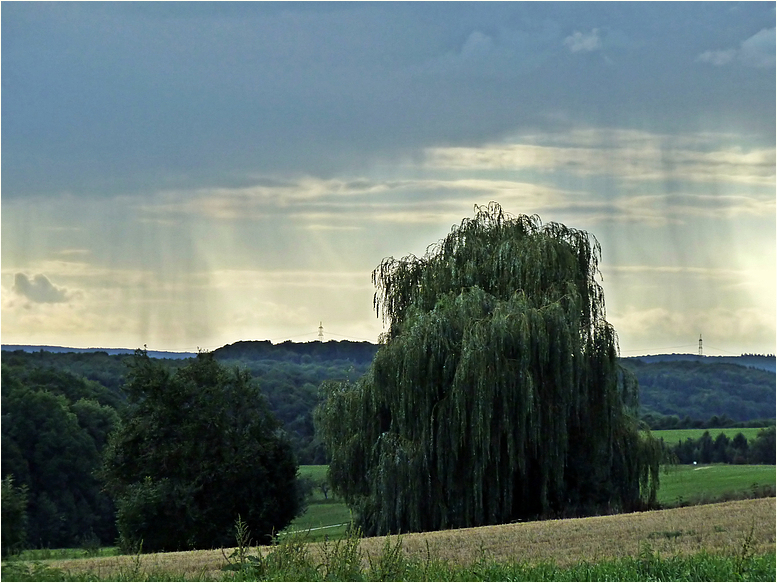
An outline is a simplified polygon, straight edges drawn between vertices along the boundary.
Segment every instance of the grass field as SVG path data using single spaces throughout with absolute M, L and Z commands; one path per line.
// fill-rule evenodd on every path
M 327 538 L 334 539 L 342 537 L 345 533 L 352 519 L 351 513 L 347 506 L 341 501 L 332 501 L 328 503 L 311 504 L 306 513 L 296 519 L 285 529 L 279 535 L 280 537 L 302 531 L 310 531 L 310 539 L 314 541 Z
M 306 477 L 317 483 L 325 481 L 327 476 L 328 466 L 326 465 L 300 465 L 298 475 L 302 478 Z M 325 502 L 327 499 L 319 488 L 315 488 L 311 500 L 313 502 Z M 329 498 L 333 498 L 331 494 L 328 494 Z
M 326 538 L 335 539 L 342 537 L 345 533 L 352 518 L 351 513 L 347 506 L 330 492 L 326 498 L 318 487 L 312 494 L 307 511 L 293 521 L 285 530 L 280 533 L 280 537 L 300 531 L 310 531 L 310 540 L 315 541 L 322 540 Z M 307 477 L 317 482 L 325 480 L 328 466 L 324 465 L 304 465 L 299 468 L 299 477 Z
M 303 465 L 299 466 L 299 476 L 308 477 L 315 480 L 320 480 L 325 479 L 328 469 L 328 465 Z
M 722 433 L 726 435 L 729 439 L 733 439 L 738 433 L 742 433 L 749 441 L 755 439 L 758 433 L 763 428 L 726 428 L 724 429 L 691 429 L 659 430 L 651 431 L 652 435 L 657 438 L 662 438 L 667 445 L 673 446 L 679 441 L 684 441 L 689 438 L 695 440 L 701 438 L 705 431 L 708 431 L 713 440 Z
M 726 493 L 749 492 L 770 486 L 775 487 L 777 473 L 775 465 L 744 465 L 714 464 L 701 466 L 685 465 L 668 466 L 661 472 L 658 500 L 661 505 L 677 505 L 681 503 L 700 503 L 717 500 Z
M 307 569 L 336 566 L 354 568 L 353 579 L 332 572 L 316 574 L 321 580 L 326 576 L 340 580 L 366 579 L 366 573 L 378 580 L 593 580 L 774 580 L 775 522 L 775 498 L 763 498 L 631 514 L 521 523 L 486 527 L 348 540 L 352 544 L 336 547 L 331 543 L 302 546 L 249 548 L 251 555 L 262 556 L 279 549 L 297 566 L 305 564 Z M 46 569 L 58 569 L 61 580 L 112 580 L 221 580 L 225 578 L 224 568 L 231 548 L 224 553 L 220 550 L 93 558 L 67 561 L 46 561 Z M 422 570 L 395 572 L 379 571 L 385 565 L 397 567 L 415 565 Z M 273 575 L 291 578 L 286 580 L 308 580 L 292 571 Z M 4 569 L 3 580 L 11 580 L 18 572 Z M 455 571 L 455 565 L 468 566 L 468 571 Z M 433 572 L 428 569 L 431 564 L 443 566 Z
M 36 549 L 25 549 L 18 554 L 18 559 L 24 561 L 37 561 L 61 559 L 73 559 L 89 557 L 115 556 L 121 553 L 119 548 L 114 546 L 90 549 L 78 548 L 72 548 L 50 549 L 46 548 Z
M 641 545 L 649 543 L 652 549 L 664 555 L 702 551 L 735 551 L 740 549 L 744 539 L 753 527 L 753 540 L 762 551 L 775 551 L 775 498 L 766 498 L 655 511 L 573 519 L 540 521 L 485 527 L 404 535 L 402 544 L 409 553 L 424 554 L 427 542 L 440 557 L 465 563 L 477 560 L 482 549 L 498 560 L 518 559 L 533 562 L 552 560 L 559 565 L 571 565 L 583 559 L 596 561 L 608 558 L 639 555 Z M 374 552 L 385 544 L 385 537 L 376 537 L 364 541 L 363 548 Z

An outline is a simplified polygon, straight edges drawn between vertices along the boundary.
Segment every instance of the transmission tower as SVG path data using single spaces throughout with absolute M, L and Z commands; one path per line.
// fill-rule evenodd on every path
M 702 336 L 700 332 L 698 350 L 698 354 L 699 356 L 703 356 Z
M 321 321 L 318 330 L 318 340 L 319 342 L 323 342 L 324 337 L 323 332 L 323 326 Z

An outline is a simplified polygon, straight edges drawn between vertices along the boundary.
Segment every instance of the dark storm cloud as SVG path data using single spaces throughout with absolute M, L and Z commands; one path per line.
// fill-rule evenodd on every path
M 67 290 L 54 286 L 46 276 L 41 274 L 37 274 L 31 279 L 23 273 L 15 273 L 14 280 L 13 290 L 17 293 L 36 303 L 61 303 L 67 301 Z
M 723 4 L 437 3 L 402 4 L 134 3 L 2 3 L 2 156 L 4 197 L 57 192 L 113 194 L 208 186 L 240 187 L 254 184 L 254 175 L 313 174 L 324 177 L 365 167 L 378 159 L 401 159 L 424 147 L 486 142 L 529 128 L 553 130 L 561 119 L 592 125 L 643 127 L 647 119 L 653 131 L 680 131 L 698 128 L 746 131 L 763 141 L 774 142 L 774 71 L 755 67 L 712 67 L 696 58 L 717 47 L 753 48 L 744 42 L 775 22 L 772 4 Z

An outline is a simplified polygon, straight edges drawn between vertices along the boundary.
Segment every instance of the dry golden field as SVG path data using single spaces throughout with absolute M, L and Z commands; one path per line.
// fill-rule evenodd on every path
M 741 554 L 744 541 L 752 534 L 750 552 L 761 553 L 775 550 L 775 497 L 638 513 L 571 519 L 542 521 L 485 527 L 403 535 L 401 539 L 406 553 L 425 559 L 428 545 L 433 557 L 467 564 L 484 557 L 504 561 L 524 561 L 535 563 L 551 560 L 561 567 L 585 560 L 593 563 L 602 559 L 637 555 L 646 544 L 663 556 L 694 553 L 703 550 L 713 553 Z M 221 550 L 212 550 L 141 555 L 138 559 L 129 556 L 53 561 L 51 566 L 71 571 L 93 570 L 105 581 L 113 572 L 130 571 L 138 560 L 142 569 L 147 572 L 158 569 L 186 574 L 203 579 L 220 579 L 220 568 L 226 563 Z M 386 543 L 385 537 L 362 539 L 361 548 L 366 561 L 367 554 L 377 558 Z M 267 552 L 272 547 L 260 547 L 250 552 Z M 311 552 L 316 553 L 317 543 L 311 543 Z M 227 556 L 233 549 L 225 549 Z
M 425 554 L 427 540 L 433 553 L 442 558 L 467 563 L 478 559 L 483 549 L 487 555 L 498 560 L 538 562 L 552 560 L 563 566 L 584 560 L 591 561 L 638 554 L 642 545 L 647 544 L 662 555 L 697 552 L 704 549 L 710 552 L 738 552 L 752 527 L 753 531 L 753 550 L 758 553 L 775 549 L 775 498 L 764 498 L 674 509 L 608 516 L 534 522 L 408 535 L 403 537 L 403 546 L 407 552 Z M 362 547 L 366 552 L 377 553 L 384 543 L 385 538 L 365 539 Z

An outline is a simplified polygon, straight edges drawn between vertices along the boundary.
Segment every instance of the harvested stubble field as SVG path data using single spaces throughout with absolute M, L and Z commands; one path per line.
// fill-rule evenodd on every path
M 427 543 L 433 557 L 461 564 L 469 564 L 483 558 L 505 561 L 536 563 L 551 561 L 562 567 L 583 561 L 595 562 L 610 558 L 637 556 L 646 545 L 662 556 L 705 552 L 736 555 L 742 553 L 745 541 L 749 539 L 748 552 L 758 554 L 775 551 L 775 497 L 638 513 L 571 519 L 542 521 L 435 532 L 406 534 L 401 537 L 402 547 L 409 555 L 424 559 L 427 555 Z M 138 558 L 129 556 L 51 561 L 50 566 L 73 572 L 91 571 L 104 580 L 110 580 L 112 573 L 127 572 L 139 567 L 148 572 L 159 570 L 178 573 L 202 580 L 221 579 L 221 569 L 226 563 L 221 550 L 210 550 L 142 555 Z M 378 557 L 386 543 L 386 537 L 362 539 L 361 548 L 366 566 L 367 556 Z M 250 551 L 268 553 L 273 547 L 258 547 Z M 318 543 L 311 543 L 311 552 L 316 553 Z M 226 549 L 228 556 L 233 549 Z

